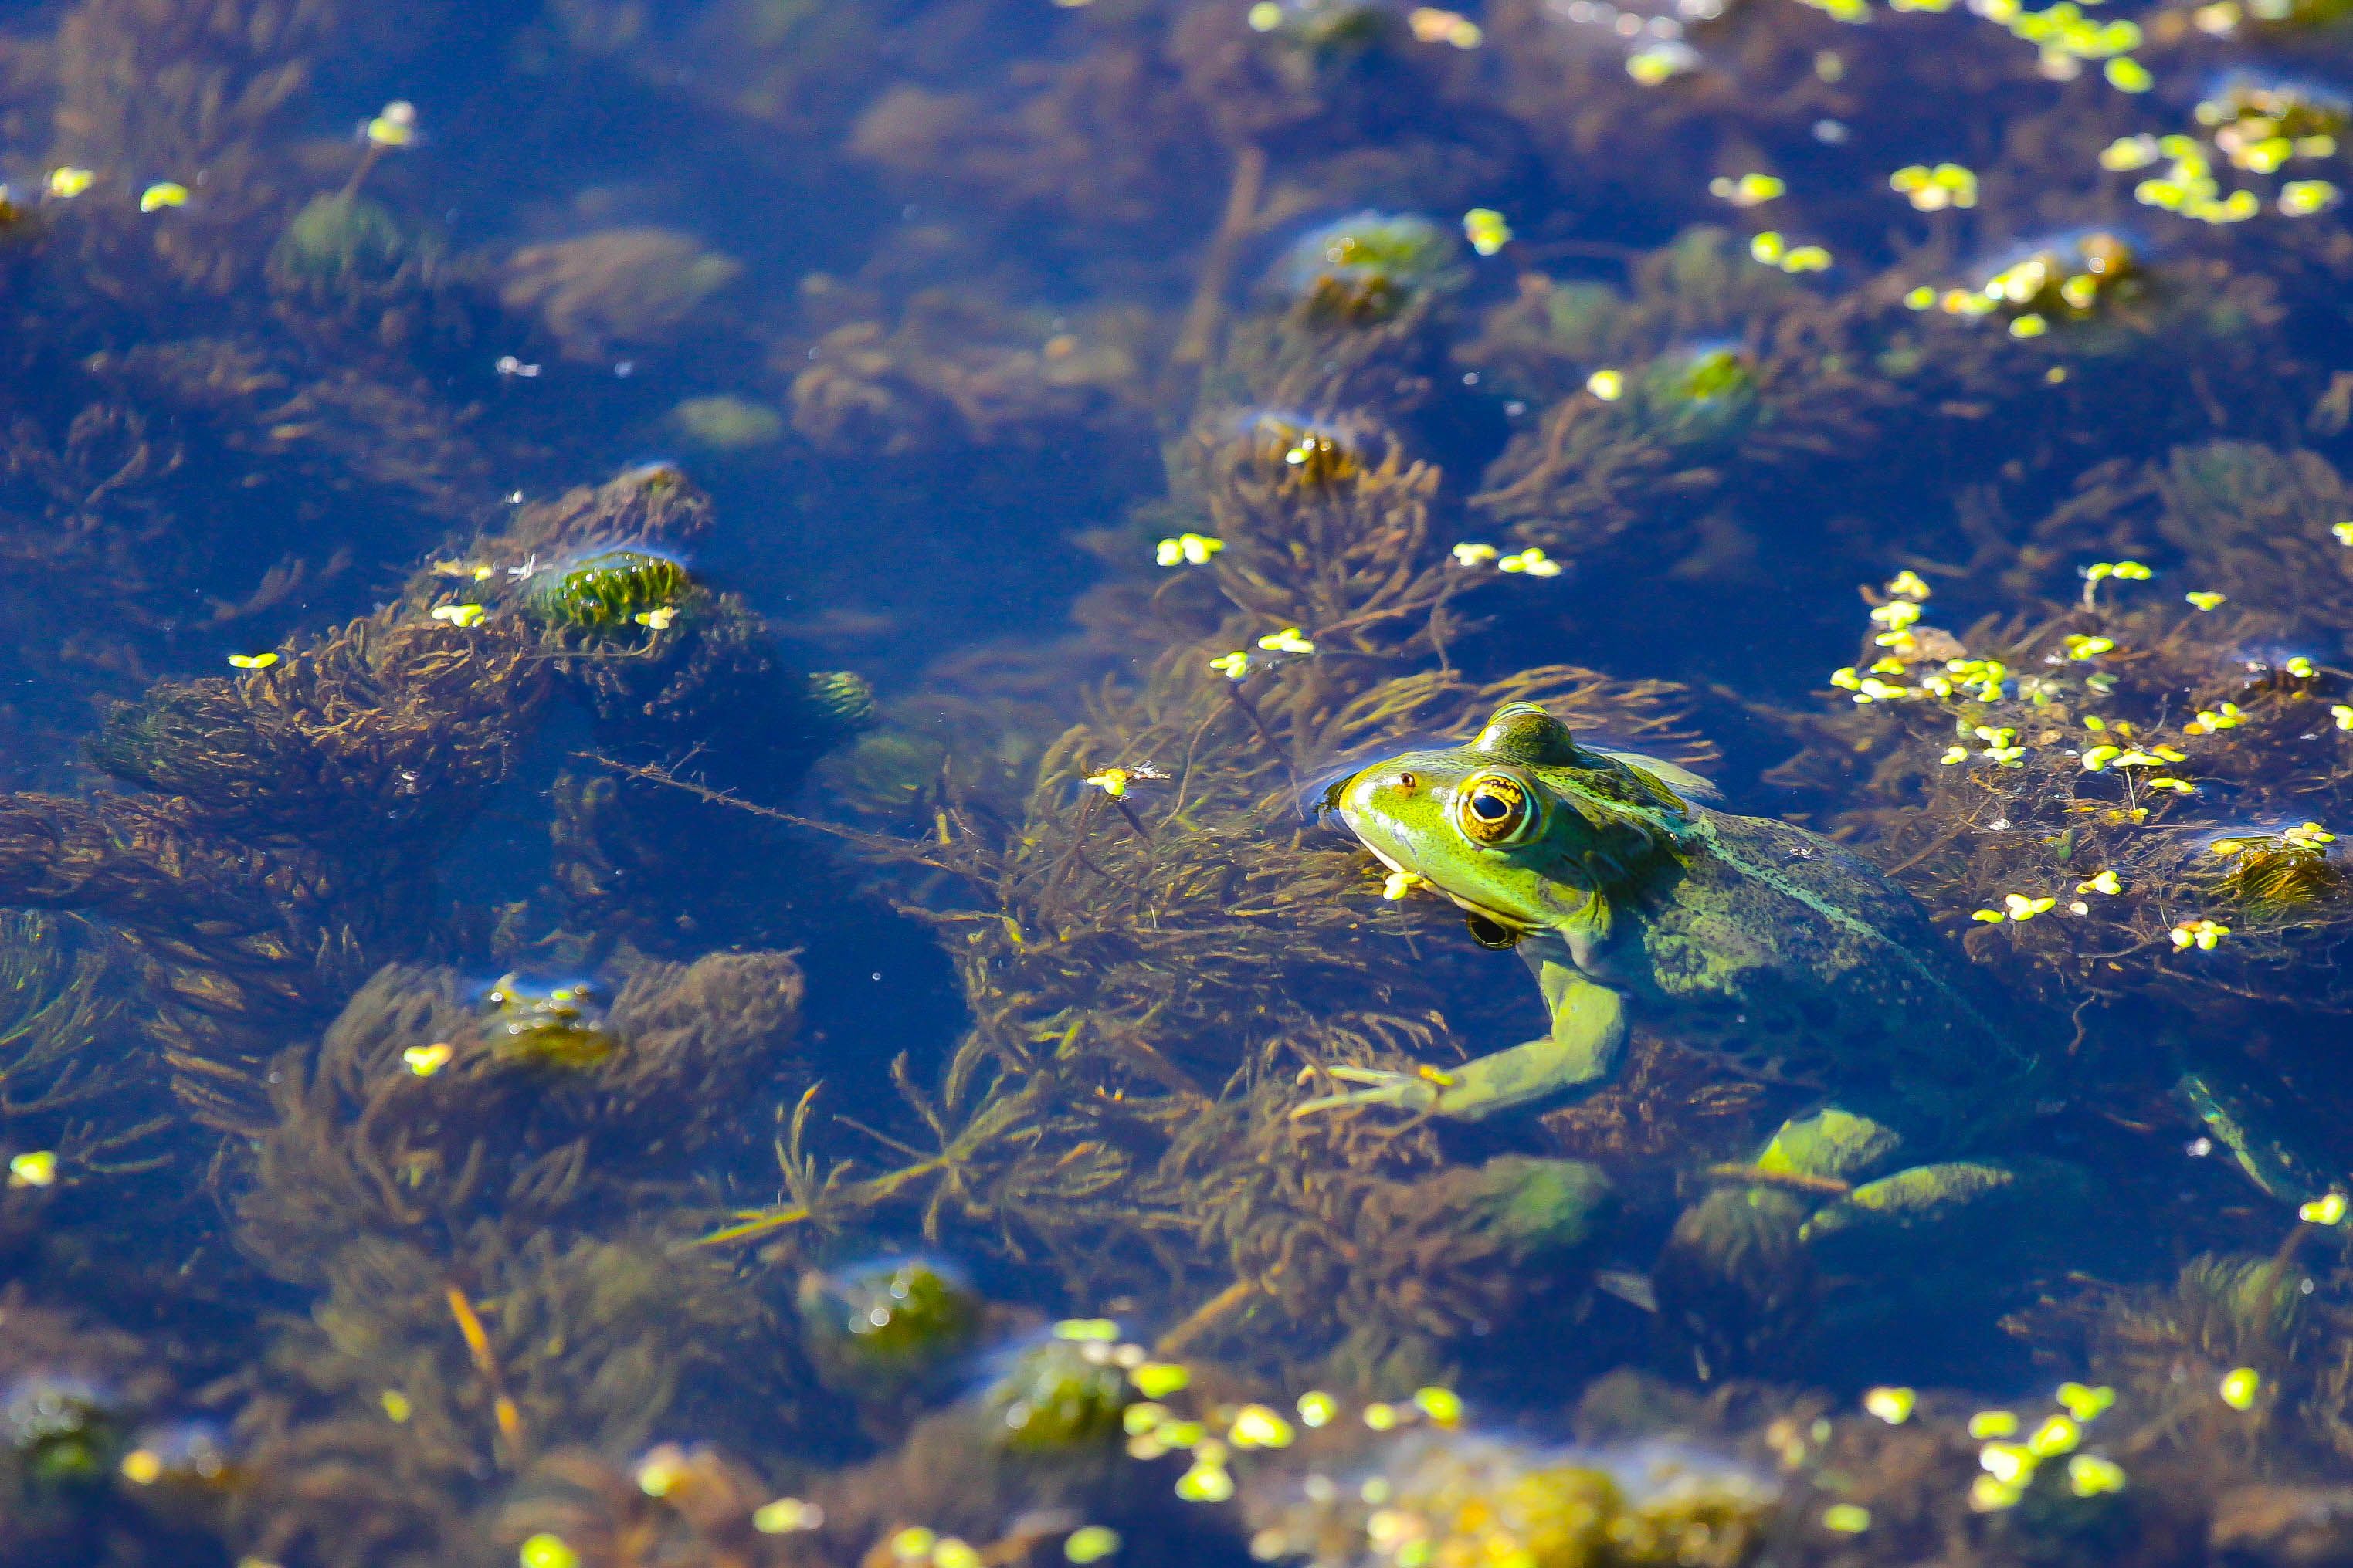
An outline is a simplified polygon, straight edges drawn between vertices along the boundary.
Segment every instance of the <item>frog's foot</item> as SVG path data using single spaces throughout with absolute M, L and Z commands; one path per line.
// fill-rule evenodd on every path
M 2035 1155 L 1900 1165 L 1905 1140 L 1885 1124 L 1835 1106 L 1782 1125 L 1752 1165 L 1718 1167 L 1713 1190 L 1683 1212 L 1656 1268 L 1661 1310 L 1713 1363 L 1732 1364 L 1802 1343 L 1827 1348 L 1850 1334 L 1884 1335 L 1905 1324 L 1984 1321 L 2007 1292 L 2053 1264 L 2081 1261 L 2099 1198 L 2094 1183 L 2080 1167 Z
M 2123 1262 L 2136 1228 L 2102 1213 L 2105 1194 L 2089 1172 L 2065 1162 L 2031 1154 L 1914 1165 L 1865 1184 L 1811 1215 L 1799 1230 L 1801 1243 L 1824 1285 L 1810 1339 L 1831 1360 L 1860 1343 L 1908 1347 L 1904 1355 L 1949 1356 L 1965 1364 L 1997 1336 L 2000 1318 L 2058 1271 L 2082 1268 L 2102 1273 Z
M 1592 1042 L 1561 1035 L 1556 1033 L 1441 1070 L 1425 1064 L 1409 1071 L 1342 1067 L 1324 1069 L 1335 1079 L 1363 1087 L 1306 1102 L 1293 1111 L 1294 1117 L 1331 1109 L 1368 1105 L 1395 1106 L 1419 1113 L 1470 1121 L 1534 1105 L 1595 1082 L 1600 1075 Z M 1614 1037 L 1610 1051 L 1599 1059 L 1614 1065 Z M 1588 987 L 1604 997 L 1612 994 Z
M 1833 1104 L 1802 1119 L 1785 1121 L 1756 1160 L 1759 1175 L 1817 1179 L 1840 1191 L 1875 1170 L 1884 1169 L 1902 1147 L 1905 1140 L 1892 1127 Z
M 1811 1194 L 1799 1239 L 1828 1268 L 1841 1273 L 1885 1274 L 1899 1255 L 1917 1254 L 1932 1265 L 1965 1257 L 1987 1270 L 2026 1266 L 2072 1244 L 2078 1247 L 2096 1196 L 2090 1177 L 2077 1166 L 2044 1157 L 1983 1158 L 1902 1165 L 1906 1140 L 1887 1124 L 1834 1105 L 1780 1128 L 1756 1162 L 1757 1184 Z
M 2046 1158 L 2021 1156 L 1915 1165 L 1847 1187 L 1837 1177 L 1759 1170 L 1750 1182 L 1715 1188 L 1683 1212 L 1653 1272 L 1662 1314 L 1712 1366 L 1735 1368 L 1799 1352 L 1835 1358 L 1854 1344 L 1955 1336 L 1955 1344 L 1985 1329 L 2022 1285 L 2052 1268 L 2086 1263 L 2087 1237 L 2096 1236 L 2097 1186 L 2081 1168 Z
M 1322 1111 L 1356 1107 L 1393 1106 L 1419 1113 L 1435 1110 L 1440 1091 L 1450 1079 L 1428 1067 L 1413 1071 L 1342 1067 L 1324 1068 L 1330 1079 L 1363 1087 L 1310 1100 L 1293 1108 L 1289 1115 L 1293 1121 Z
M 2175 1098 L 2186 1106 L 2255 1185 L 2276 1201 L 2303 1205 L 2329 1191 L 2345 1191 L 2349 1183 L 2320 1152 L 2327 1148 L 2319 1130 L 2293 1106 L 2291 1096 L 2276 1079 L 2265 1081 L 2245 1065 L 2211 1062 L 2184 1074 L 2173 1088 Z
M 1417 1112 L 1471 1121 L 1535 1104 L 1606 1079 L 1614 1070 L 1627 1034 L 1621 998 L 1614 992 L 1581 978 L 1549 956 L 1538 967 L 1553 1026 L 1549 1035 L 1442 1070 L 1425 1065 L 1409 1071 L 1343 1067 L 1325 1069 L 1336 1079 L 1363 1087 L 1311 1100 L 1294 1109 L 1293 1118 L 1332 1109 L 1369 1105 L 1396 1106 Z
M 2042 1263 L 2080 1255 L 2097 1198 L 2094 1182 L 2079 1166 L 2038 1155 L 1922 1163 L 1862 1184 L 1812 1214 L 1800 1228 L 1800 1240 L 1830 1267 L 1846 1272 L 1883 1273 L 1890 1268 L 1965 1262 L 1971 1272 L 1982 1276 L 2031 1268 Z

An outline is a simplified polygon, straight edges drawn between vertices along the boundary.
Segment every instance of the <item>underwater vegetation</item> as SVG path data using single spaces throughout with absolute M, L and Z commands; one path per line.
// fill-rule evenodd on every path
M 1368 211 L 1338 220 L 1300 237 L 1278 266 L 1278 276 L 1307 320 L 1323 324 L 1363 325 L 1393 316 L 1413 294 L 1440 288 L 1457 279 L 1454 241 L 1428 219 L 1415 215 L 1388 215 Z
M 784 419 L 768 406 L 728 395 L 683 400 L 671 410 L 667 421 L 689 439 L 707 449 L 723 452 L 762 447 L 777 440 L 784 429 Z
M 337 301 L 374 294 L 395 299 L 417 279 L 408 274 L 436 267 L 441 247 L 428 235 L 411 235 L 388 208 L 353 191 L 316 196 L 296 214 L 271 251 L 267 268 L 273 285 L 282 290 L 301 289 Z
M 851 1226 L 865 1206 L 917 1216 L 927 1236 L 980 1221 L 1023 1252 L 1040 1247 L 1080 1280 L 1185 1280 L 1198 1305 L 1176 1334 L 1187 1344 L 1224 1343 L 1242 1324 L 1278 1314 L 1358 1359 L 1360 1374 L 1508 1317 L 1516 1291 L 1463 1261 L 1573 1254 L 1607 1203 L 1607 1183 L 1584 1167 L 1506 1160 L 1478 1174 L 1440 1171 L 1431 1135 L 1291 1120 L 1303 1067 L 1373 1059 L 1452 1037 L 1436 996 L 1382 959 L 1405 926 L 1352 854 L 1299 830 L 1299 803 L 1331 761 L 1404 734 L 1458 726 L 1509 695 L 1548 695 L 1558 711 L 1677 744 L 1672 692 L 1569 669 L 1539 669 L 1492 687 L 1445 669 L 1392 676 L 1384 666 L 1400 653 L 1440 653 L 1469 627 L 1451 605 L 1466 586 L 1430 515 L 1440 476 L 1370 430 L 1348 434 L 1355 459 L 1291 462 L 1303 437 L 1218 415 L 1204 423 L 1182 470 L 1202 475 L 1206 564 L 1162 582 L 1135 613 L 1113 613 L 1150 581 L 1108 583 L 1082 621 L 1130 627 L 1149 616 L 1166 640 L 1140 689 L 1098 688 L 1089 721 L 1050 740 L 1022 795 L 969 795 L 954 774 L 933 782 L 934 830 L 918 843 L 861 837 L 886 871 L 900 864 L 932 889 L 919 909 L 950 938 L 974 1017 L 937 1098 L 906 1088 L 940 1152 L 902 1170 L 850 1179 L 788 1162 L 791 1205 L 744 1219 L 744 1234 Z M 1322 1013 L 1299 1000 L 1330 984 L 1376 986 L 1356 1007 Z M 1237 1016 L 1254 1020 L 1239 1039 L 1202 1026 Z
M 795 1298 L 809 1351 L 822 1378 L 880 1401 L 935 1380 L 950 1371 L 979 1343 L 987 1305 L 955 1265 L 942 1260 L 911 1258 L 877 1259 L 828 1270 L 812 1269 L 802 1276 Z
M 512 311 L 535 314 L 566 356 L 588 362 L 602 359 L 617 350 L 655 345 L 680 331 L 742 275 L 741 262 L 704 248 L 691 235 L 652 227 L 611 229 L 516 250 L 506 261 L 500 300 Z
M 1148 320 L 1132 310 L 1055 310 L 999 297 L 996 290 L 926 289 L 895 301 L 872 285 L 818 273 L 802 281 L 799 307 L 804 334 L 776 346 L 770 363 L 795 432 L 821 449 L 846 458 L 939 455 L 968 447 L 1032 448 L 1060 438 L 1099 443 L 1133 438 L 1147 412 L 1146 389 L 1159 349 Z
M 716 1257 L 677 1250 L 700 1220 L 691 1197 L 662 1175 L 674 1155 L 738 1131 L 725 1108 L 786 1066 L 802 996 L 801 973 L 785 954 L 713 954 L 692 965 L 653 963 L 636 969 L 602 1013 L 599 1051 L 514 1047 L 511 1009 L 485 1011 L 448 973 L 386 969 L 363 988 L 323 1037 L 312 1066 L 288 1056 L 273 1089 L 276 1121 L 258 1140 L 235 1200 L 240 1246 L 269 1273 L 322 1291 L 311 1317 L 280 1337 L 236 1430 L 256 1469 L 241 1503 L 271 1549 L 336 1556 L 449 1540 L 448 1501 L 574 1442 L 640 1447 L 678 1411 L 744 1384 L 738 1361 L 779 1327 L 778 1305 L 743 1293 Z M 367 1508 L 348 1509 L 333 1479 L 356 1467 L 370 1476 Z M 784 1419 L 794 1395 L 773 1384 L 763 1421 Z M 576 1043 L 578 1017 L 550 1025 L 543 1009 L 532 1021 Z
M 1253 1553 L 1268 1557 L 1299 1555 L 1321 1563 L 1474 1563 L 1500 1557 L 1556 1568 L 1672 1564 L 1680 1568 L 1731 1568 L 1755 1560 L 1763 1546 L 1776 1495 L 1771 1481 L 1728 1468 L 1710 1471 L 1667 1451 L 1594 1455 L 1535 1453 L 1511 1442 L 1462 1436 L 1418 1435 L 1394 1444 L 1371 1468 L 1380 1485 L 1343 1488 L 1328 1476 L 1312 1472 L 1299 1483 L 1299 1500 L 1281 1510 L 1253 1496 Z
M 1016 1353 L 1010 1364 L 986 1393 L 985 1406 L 994 1419 L 999 1441 L 1018 1453 L 1061 1454 L 1104 1447 L 1123 1429 L 1123 1414 L 1134 1401 L 1127 1375 L 1097 1340 L 1075 1341 L 1057 1336 Z
M 2353 1005 L 2353 378 L 2342 168 L 2353 60 L 2335 0 L 2083 8 L 1850 0 L 1504 0 L 1470 9 L 1326 0 L 354 6 L 341 0 L 69 0 L 0 21 L 0 1563 L 308 1568 L 1034 1568 L 1040 1563 L 2306 1565 L 2353 1560 L 2353 1140 L 2342 1047 Z M 1507 1041 L 1560 1037 L 1562 974 L 1530 984 L 1501 915 L 1347 826 L 1347 781 L 1458 748 L 1522 703 L 1653 782 L 1552 880 L 1625 931 L 1645 924 L 1614 876 L 1641 837 L 1672 883 L 1704 830 L 1772 847 L 1755 887 L 1880 890 L 1865 932 L 1987 1010 L 1980 1035 L 1891 1003 L 1864 1050 L 1809 1009 L 1799 941 L 1734 916 L 1683 957 L 1765 977 L 1723 1040 L 1669 1006 L 1633 1006 L 1609 1072 L 1455 1116 Z M 1843 1097 L 1937 1110 L 1900 1158 Z M 1995 1066 L 1989 1104 L 1923 1090 Z
M 2348 915 L 2335 836 L 2322 822 L 2345 810 L 2344 733 L 2331 714 L 2342 676 L 2308 656 L 2269 653 L 2295 611 L 2290 602 L 2267 614 L 2256 591 L 2242 603 L 2199 587 L 2171 605 L 2154 592 L 2155 568 L 2132 561 L 2085 563 L 2073 605 L 1949 633 L 1931 625 L 1934 598 L 1892 595 L 1874 612 L 1873 661 L 1835 674 L 1852 700 L 1787 772 L 1791 776 L 1848 780 L 1847 821 L 1871 821 L 1908 862 L 1907 876 L 1966 937 L 1969 952 L 2024 990 L 2071 1008 L 2085 1081 L 2145 1084 L 2208 1054 L 2256 1057 L 2295 1077 L 2300 1096 L 2328 1094 L 2299 1064 L 2301 1042 L 2347 1005 L 2332 980 Z
M 2218 345 L 2200 374 L 2245 375 L 2245 392 L 2221 395 L 2249 411 L 2279 396 L 2284 357 L 2263 370 L 2243 359 L 2248 315 L 2277 314 L 2265 279 L 2153 261 L 2109 231 L 2087 230 L 1973 267 L 1927 252 L 1842 295 L 1826 296 L 1755 259 L 1723 228 L 1695 227 L 1631 266 L 1631 287 L 1523 275 L 1516 297 L 1489 308 L 1482 333 L 1457 352 L 1460 362 L 1528 407 L 1472 502 L 1515 540 L 1604 574 L 1660 569 L 1722 594 L 1822 571 L 1824 594 L 1880 574 L 1894 553 L 1976 564 L 1981 539 L 1996 569 L 2009 563 L 1967 510 L 1917 505 L 1920 495 L 1998 497 L 2073 484 L 2086 466 L 2051 442 L 2080 398 L 2084 415 L 2147 432 L 2204 430 L 2203 404 L 2162 345 L 2191 337 Z M 1768 560 L 1757 542 L 1792 506 L 1819 520 L 1819 549 L 1803 559 Z M 1817 489 L 1812 468 L 1834 452 L 1845 482 L 1834 495 Z
M 666 629 L 692 585 L 684 567 L 673 560 L 638 550 L 614 548 L 591 553 L 575 562 L 553 566 L 526 603 L 537 617 L 567 630 L 589 633 L 626 632 L 632 624 L 657 631 Z
M 2111 233 L 2094 232 L 2069 237 L 2004 264 L 1979 281 L 1973 290 L 1957 291 L 1936 301 L 1947 312 L 1960 315 L 1997 314 L 2005 318 L 2011 337 L 2037 337 L 2053 321 L 2086 320 L 2130 291 L 2143 268 L 2130 243 Z
M 575 691 L 593 712 L 628 705 L 607 727 L 612 736 L 716 720 L 749 684 L 781 682 L 797 695 L 767 733 L 765 763 L 772 771 L 797 746 L 805 763 L 841 721 L 840 689 L 787 674 L 742 613 L 721 596 L 707 621 L 669 629 L 668 603 L 622 617 L 639 647 L 627 669 L 560 657 L 574 628 L 559 617 L 542 634 L 528 617 L 491 614 L 491 605 L 530 595 L 533 560 L 617 531 L 691 537 L 703 517 L 700 500 L 660 477 L 629 479 L 520 514 L 517 531 L 414 579 L 400 601 L 235 678 L 166 681 L 115 710 L 90 748 L 97 765 L 137 792 L 79 801 L 30 795 L 10 797 L 15 893 L 24 903 L 108 914 L 165 1010 L 153 1025 L 183 1099 L 231 1123 L 256 1095 L 259 1064 L 286 1029 L 376 961 L 396 957 L 430 914 L 432 872 L 491 790 L 509 776 L 534 721 L 560 688 Z M 593 561 L 586 570 L 558 578 L 554 605 L 589 620 L 656 600 L 683 579 Z

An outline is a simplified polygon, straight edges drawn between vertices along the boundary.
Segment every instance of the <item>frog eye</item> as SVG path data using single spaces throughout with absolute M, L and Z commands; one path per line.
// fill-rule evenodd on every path
M 1526 785 L 1517 779 L 1504 774 L 1485 774 L 1471 780 L 1457 795 L 1456 815 L 1461 830 L 1471 841 L 1483 846 L 1497 847 L 1518 842 L 1527 837 L 1536 821 L 1536 808 Z

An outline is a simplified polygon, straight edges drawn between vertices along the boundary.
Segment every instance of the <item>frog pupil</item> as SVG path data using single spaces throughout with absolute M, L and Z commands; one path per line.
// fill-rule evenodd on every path
M 1515 841 L 1532 828 L 1535 807 L 1525 787 L 1512 778 L 1489 776 L 1472 781 L 1459 801 L 1458 828 L 1470 842 L 1493 847 Z

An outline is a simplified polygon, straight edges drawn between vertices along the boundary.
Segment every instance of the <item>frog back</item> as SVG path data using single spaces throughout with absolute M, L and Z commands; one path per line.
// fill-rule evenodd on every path
M 1869 861 L 1832 841 L 1786 823 L 1692 809 L 1697 828 L 1686 851 L 1628 895 L 1642 949 L 1636 982 L 1651 993 L 1644 1011 L 1661 1032 L 1750 1078 L 1818 1088 L 1849 1105 L 1912 1121 L 1976 1121 L 2017 1098 L 2036 1063 L 1915 901 Z

